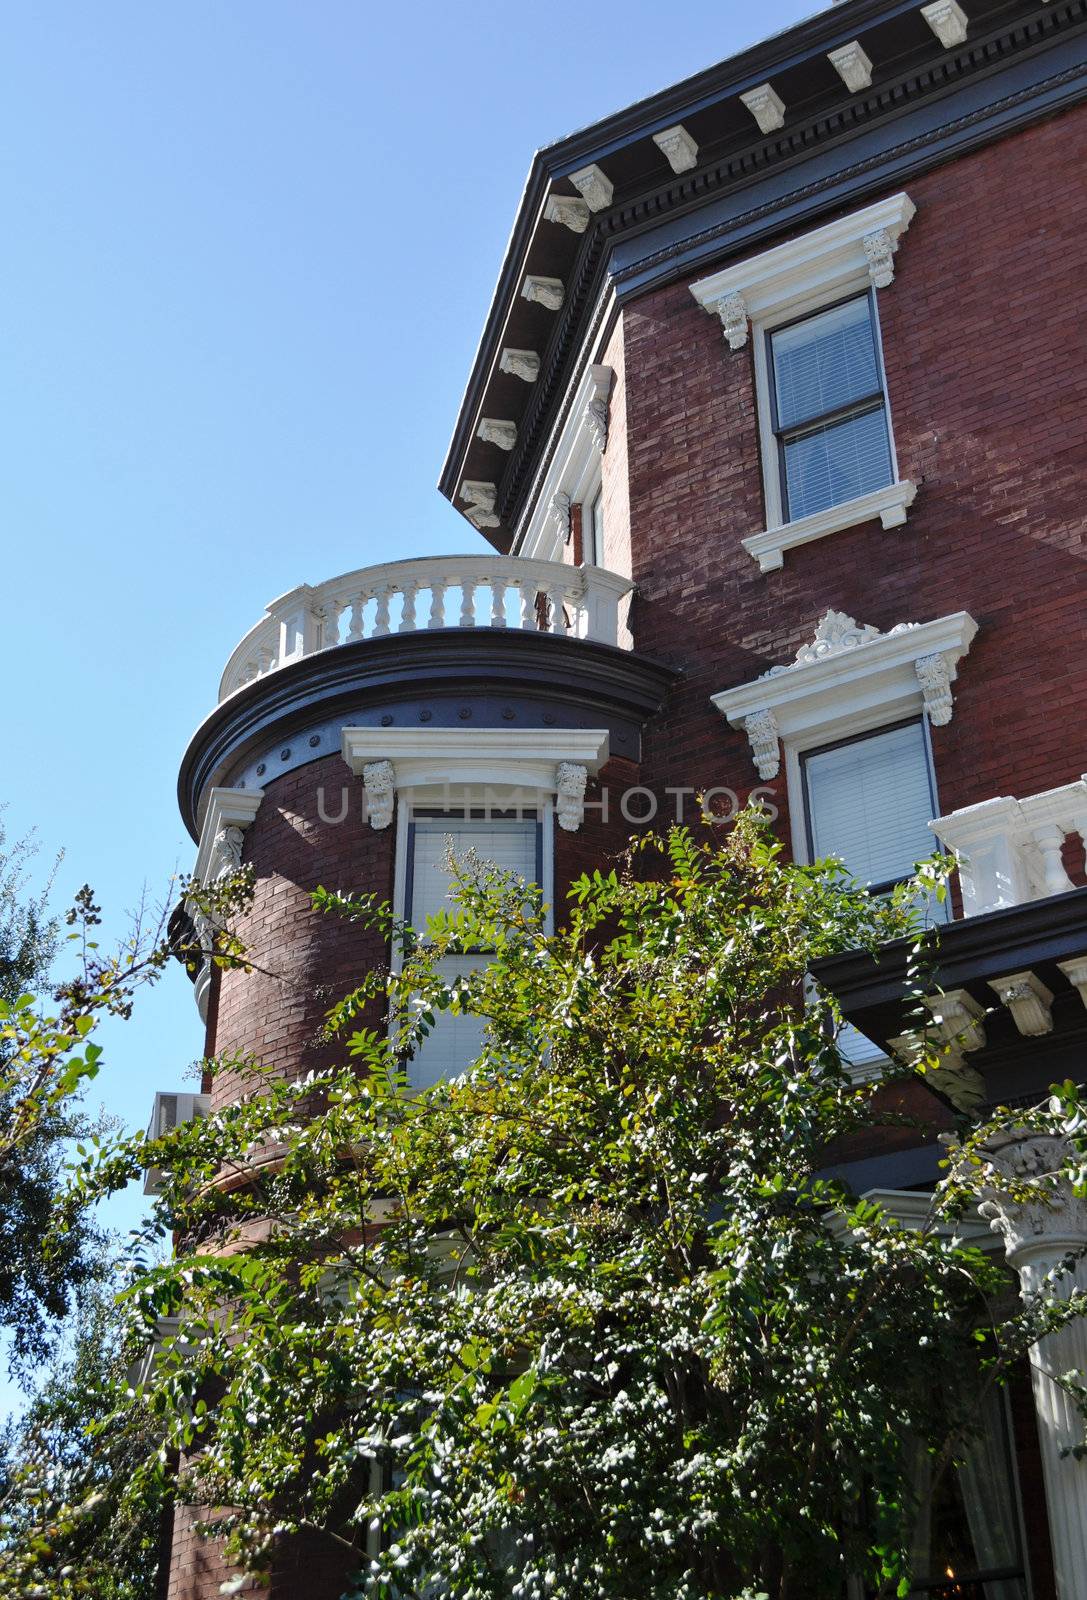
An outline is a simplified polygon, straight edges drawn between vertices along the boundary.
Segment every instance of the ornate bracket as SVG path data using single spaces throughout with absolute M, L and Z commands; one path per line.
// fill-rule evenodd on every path
M 1000 1000 L 1010 1011 L 1019 1033 L 1026 1037 L 1036 1037 L 1051 1033 L 1053 1026 L 1051 1007 L 1053 993 L 1029 970 L 992 980 L 988 983 Z
M 577 832 L 584 817 L 584 800 L 588 774 L 585 765 L 562 761 L 556 768 L 556 821 L 565 832 Z
M 780 766 L 779 731 L 773 711 L 764 708 L 746 717 L 743 726 L 749 740 L 756 767 L 760 777 L 767 780 L 777 776 Z
M 365 763 L 362 770 L 368 819 L 372 829 L 380 831 L 390 827 L 393 817 L 396 787 L 396 776 L 393 764 L 388 759 Z

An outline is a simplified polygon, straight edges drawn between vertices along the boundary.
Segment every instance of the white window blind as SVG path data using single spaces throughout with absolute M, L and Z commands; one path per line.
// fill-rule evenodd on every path
M 584 544 L 587 552 L 586 559 L 590 564 L 604 566 L 604 535 L 603 490 L 599 487 L 589 508 L 587 535 Z
M 807 756 L 804 762 L 812 852 L 814 857 L 839 856 L 849 872 L 862 883 L 881 886 L 909 875 L 916 861 L 933 854 L 933 837 L 927 825 L 934 813 L 924 726 L 918 721 Z
M 448 816 L 414 818 L 412 826 L 412 854 L 406 909 L 407 920 L 425 937 L 426 917 L 455 907 L 450 895 L 452 875 L 448 865 L 450 851 L 460 859 L 469 851 L 532 883 L 537 877 L 538 821 L 534 818 L 475 818 Z M 409 1086 L 420 1090 L 465 1070 L 479 1054 L 483 1040 L 485 1020 L 469 1015 L 445 1013 L 436 1014 L 435 1025 L 408 1065 Z M 448 980 L 487 965 L 487 956 L 444 957 L 438 964 L 438 973 Z

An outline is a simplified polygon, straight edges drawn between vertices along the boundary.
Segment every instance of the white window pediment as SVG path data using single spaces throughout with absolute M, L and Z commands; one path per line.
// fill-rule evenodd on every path
M 241 864 L 244 832 L 253 822 L 263 799 L 263 791 L 219 786 L 211 789 L 203 820 L 193 877 L 205 887 L 238 870 Z M 206 1022 L 213 969 L 210 959 L 205 959 L 194 981 L 194 996 L 201 1019 Z M 200 945 L 205 949 L 214 931 L 214 924 L 207 916 L 189 905 Z
M 713 702 L 732 725 L 746 730 L 760 777 L 774 778 L 780 770 L 780 740 L 798 749 L 845 737 L 926 711 L 931 722 L 939 725 L 951 721 L 953 703 L 950 686 L 955 679 L 959 660 L 967 653 L 978 626 L 967 612 L 957 612 L 927 623 L 904 623 L 884 634 L 841 613 L 827 611 L 810 644 L 803 646 L 792 663 L 771 668 L 753 682 L 712 695 Z
M 607 729 L 397 729 L 345 727 L 342 734 L 342 753 L 351 770 L 364 778 L 371 826 L 378 830 L 391 824 L 395 793 L 428 794 L 441 799 L 467 791 L 486 792 L 491 806 L 500 806 L 503 791 L 525 792 L 556 799 L 556 817 L 563 830 L 576 831 L 582 819 L 585 784 L 590 773 L 595 775 L 609 758 L 609 735 Z
M 587 501 L 599 483 L 601 459 L 607 444 L 609 398 L 614 376 L 612 367 L 590 363 L 577 387 L 570 409 L 562 424 L 518 548 L 520 555 L 560 561 L 570 533 L 570 505 Z

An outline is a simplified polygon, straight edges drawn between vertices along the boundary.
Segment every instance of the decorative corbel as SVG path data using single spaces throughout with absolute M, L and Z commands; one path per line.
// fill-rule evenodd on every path
M 378 832 L 389 827 L 393 818 L 396 784 L 395 768 L 389 760 L 367 762 L 362 769 L 367 814 L 371 828 Z
M 545 220 L 562 225 L 578 234 L 586 232 L 591 216 L 590 208 L 585 199 L 559 195 L 550 195 L 547 200 L 544 211 Z
M 1056 963 L 1059 969 L 1078 992 L 1085 1006 L 1087 1006 L 1087 954 L 1067 961 Z
M 558 311 L 563 303 L 565 291 L 563 281 L 557 278 L 545 277 L 530 274 L 525 277 L 521 291 L 522 297 L 531 302 L 540 304 L 550 311 Z
M 564 545 L 569 542 L 571 535 L 571 497 L 567 492 L 560 490 L 555 493 L 550 503 L 549 512 L 549 520 Z
M 652 135 L 653 141 L 665 157 L 674 173 L 679 174 L 692 169 L 697 165 L 698 145 L 681 123 Z
M 556 769 L 556 820 L 563 831 L 574 832 L 579 829 L 584 815 L 584 800 L 588 774 L 587 769 L 584 765 L 568 762 L 560 762 Z
M 767 134 L 779 130 L 784 124 L 785 104 L 774 90 L 771 85 L 767 82 L 741 94 L 739 98 L 755 119 L 761 132 Z
M 887 288 L 894 280 L 893 256 L 898 244 L 885 229 L 880 229 L 863 236 L 863 246 L 868 266 L 869 279 L 875 288 Z
M 510 348 L 504 348 L 501 353 L 499 364 L 500 370 L 515 376 L 527 383 L 534 383 L 538 379 L 540 367 L 540 356 L 533 351 Z
M 1031 971 L 1027 970 L 991 980 L 989 986 L 1011 1013 L 1020 1034 L 1027 1037 L 1037 1037 L 1051 1033 L 1053 1026 L 1051 1007 L 1053 994 Z
M 828 53 L 828 58 L 847 88 L 853 93 L 872 86 L 872 62 L 858 41 L 855 40 Z
M 903 1064 L 913 1069 L 960 1112 L 971 1113 L 983 1104 L 986 1098 L 984 1079 L 977 1069 L 964 1061 L 961 1048 L 954 1043 L 940 1042 L 938 1064 L 922 1065 L 926 1054 L 924 1037 L 916 1032 L 910 1032 L 888 1040 L 888 1049 Z
M 943 1040 L 963 1051 L 971 1052 L 984 1048 L 986 1041 L 984 1022 L 985 1010 L 966 990 L 961 988 L 923 997 L 923 1003 L 930 1012 Z
M 932 0 L 932 3 L 921 6 L 921 15 L 941 44 L 949 49 L 965 42 L 967 35 L 968 17 L 956 0 Z
M 513 450 L 517 437 L 517 426 L 512 421 L 490 418 L 482 418 L 477 429 L 477 435 L 483 442 L 492 443 L 507 452 Z
M 596 396 L 587 403 L 585 414 L 585 426 L 593 446 L 602 455 L 606 448 L 608 433 L 608 400 L 601 396 Z
M 495 483 L 470 480 L 463 480 L 460 487 L 460 498 L 467 504 L 465 514 L 477 529 L 500 527 L 500 519 L 494 512 L 497 491 Z
M 742 724 L 748 737 L 756 767 L 760 777 L 767 780 L 777 776 L 780 769 L 779 731 L 773 712 L 767 708 L 748 715 Z
M 712 308 L 719 316 L 728 345 L 733 350 L 741 349 L 746 343 L 748 338 L 749 319 L 745 300 L 740 292 L 731 292 L 712 304 Z
M 950 687 L 950 670 L 945 656 L 941 652 L 918 657 L 915 663 L 915 672 L 922 691 L 925 709 L 932 724 L 941 726 L 951 722 L 953 711 L 953 699 Z
M 615 187 L 598 165 L 591 164 L 577 172 L 570 174 L 570 180 L 578 190 L 591 211 L 596 212 L 602 211 L 611 205 Z

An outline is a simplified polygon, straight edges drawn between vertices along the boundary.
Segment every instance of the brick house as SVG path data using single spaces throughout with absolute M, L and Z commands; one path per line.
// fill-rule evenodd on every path
M 257 896 L 243 932 L 253 947 L 277 952 L 276 975 L 201 972 L 195 984 L 210 1053 L 254 1051 L 291 1074 L 310 1068 L 327 999 L 385 954 L 373 934 L 311 915 L 310 889 L 349 880 L 419 920 L 445 893 L 438 846 L 451 831 L 540 882 L 557 906 L 571 877 L 611 857 L 634 827 L 697 815 L 696 790 L 725 811 L 760 795 L 797 858 L 836 853 L 874 887 L 902 877 L 937 837 L 963 857 L 940 970 L 948 1028 L 986 1015 L 952 1059 L 944 1097 L 917 1088 L 931 1128 L 848 1156 L 839 1169 L 859 1191 L 896 1192 L 903 1211 L 932 1184 L 949 1106 L 1036 1099 L 1055 1078 L 1082 1078 L 1087 1026 L 1087 723 L 1086 382 L 1081 328 L 1087 312 L 1087 3 L 1079 0 L 845 0 L 782 34 L 540 152 L 534 159 L 439 486 L 495 552 L 399 561 L 300 588 L 274 602 L 226 664 L 218 705 L 190 741 L 178 791 L 204 877 L 241 849 L 256 870 Z M 1026 1379 L 1000 1407 L 921 1555 L 918 1592 L 945 1592 L 951 1548 L 962 1593 L 1002 1600 L 1087 1596 L 1087 1466 L 1059 1459 L 1067 1420 Z M 902 1041 L 902 966 L 893 951 L 879 968 L 857 955 L 823 965 L 850 1021 L 853 1070 L 871 1074 Z M 169 1600 L 215 1595 L 223 1573 L 181 1506 L 176 1509 Z M 472 1059 L 472 1023 L 437 1033 L 411 1068 L 422 1085 Z M 1008 1238 L 1009 1258 L 1023 1271 L 1068 1247 L 1047 1223 L 1032 1244 Z M 321 1594 L 319 1568 L 306 1564 L 306 1593 Z M 218 1104 L 235 1088 L 222 1076 L 209 1091 Z

